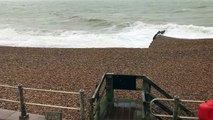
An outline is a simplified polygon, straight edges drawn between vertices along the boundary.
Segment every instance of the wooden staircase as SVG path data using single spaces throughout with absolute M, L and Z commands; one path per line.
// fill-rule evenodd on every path
M 171 99 L 173 99 L 173 97 L 147 77 L 146 76 L 132 75 L 119 75 L 109 73 L 104 75 L 103 76 L 100 82 L 97 86 L 93 95 L 90 100 L 90 120 L 139 120 L 143 119 L 150 120 L 162 120 L 164 119 L 159 116 L 153 116 L 153 114 L 151 114 L 150 107 L 150 102 L 157 97 L 153 95 L 152 90 L 153 89 L 157 90 L 160 94 L 166 98 Z M 114 90 L 117 90 L 115 89 L 124 90 L 132 90 L 141 92 L 142 98 L 143 99 L 131 100 L 133 99 L 120 100 L 119 98 L 115 98 L 114 94 Z M 174 114 L 174 112 L 171 108 L 171 106 L 168 106 L 162 102 L 158 101 L 154 101 L 156 102 L 152 102 L 155 104 L 170 116 Z M 190 116 L 194 114 L 183 105 L 179 103 L 179 109 L 185 114 Z M 137 81 L 141 80 L 142 82 L 142 86 L 141 88 L 137 88 L 136 80 Z M 177 119 L 180 120 L 180 118 Z
M 142 112 L 141 113 L 142 109 L 142 103 L 134 101 L 115 101 L 113 106 L 109 107 L 107 113 L 104 119 L 105 120 L 139 120 Z

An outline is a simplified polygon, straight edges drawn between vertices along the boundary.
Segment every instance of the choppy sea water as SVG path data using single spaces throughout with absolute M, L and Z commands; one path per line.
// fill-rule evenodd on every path
M 166 30 L 165 35 L 168 36 L 182 38 L 213 38 L 213 0 L 0 0 L 0 46 L 39 47 L 64 48 L 97 48 L 114 47 L 137 48 L 148 48 L 155 33 L 160 30 Z

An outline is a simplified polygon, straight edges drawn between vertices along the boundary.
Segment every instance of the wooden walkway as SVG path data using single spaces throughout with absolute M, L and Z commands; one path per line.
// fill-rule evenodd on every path
M 108 110 L 108 111 L 104 119 L 105 120 L 137 120 L 141 119 L 142 111 L 142 107 L 141 103 L 139 103 L 132 101 L 121 101 L 117 102 L 114 102 L 114 106 Z
M 0 109 L 0 120 L 19 120 L 19 117 L 21 113 L 17 111 L 10 110 L 4 109 Z M 29 120 L 45 120 L 45 116 L 41 115 L 33 114 L 29 114 Z

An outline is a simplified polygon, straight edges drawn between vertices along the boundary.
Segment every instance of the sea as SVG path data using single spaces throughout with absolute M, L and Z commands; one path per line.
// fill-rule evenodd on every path
M 166 30 L 165 36 L 180 38 L 213 38 L 213 0 L 0 0 L 0 46 L 27 47 L 56 48 L 148 48 L 150 44 L 153 40 L 153 36 L 160 30 Z

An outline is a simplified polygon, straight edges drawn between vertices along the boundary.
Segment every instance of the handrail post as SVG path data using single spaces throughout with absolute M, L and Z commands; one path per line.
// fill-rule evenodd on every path
M 150 120 L 150 104 L 149 104 L 151 100 L 150 101 L 149 95 L 151 92 L 151 85 L 147 82 L 147 78 L 144 78 L 143 81 L 143 95 L 144 93 L 143 98 L 144 96 L 143 100 L 145 101 L 143 101 L 145 116 L 146 120 Z
M 19 116 L 19 120 L 28 120 L 29 119 L 29 115 L 26 113 L 26 109 L 24 101 L 23 90 L 23 89 L 22 85 L 19 85 L 18 87 L 19 95 L 20 103 L 20 107 L 21 115 Z
M 143 90 L 149 92 L 147 93 L 151 93 L 151 84 L 149 84 L 148 80 L 145 76 L 143 79 Z
M 96 113 L 95 120 L 100 120 L 100 109 L 101 111 L 100 104 L 100 100 L 97 100 Z
M 94 99 L 92 98 L 89 99 L 90 104 L 89 113 L 90 120 L 94 120 L 94 112 L 93 114 L 94 110 L 94 106 L 93 105 Z
M 81 107 L 80 111 L 81 113 L 81 120 L 85 120 L 85 97 L 84 90 L 82 88 L 80 91 L 80 95 L 81 105 L 80 103 Z
M 180 102 L 180 100 L 179 96 L 175 96 L 174 99 L 174 105 L 173 116 L 173 120 L 178 120 L 178 114 Z
M 106 78 L 106 92 L 107 102 L 110 104 L 112 104 L 114 100 L 114 96 L 113 83 L 113 79 L 112 75 L 108 75 Z

